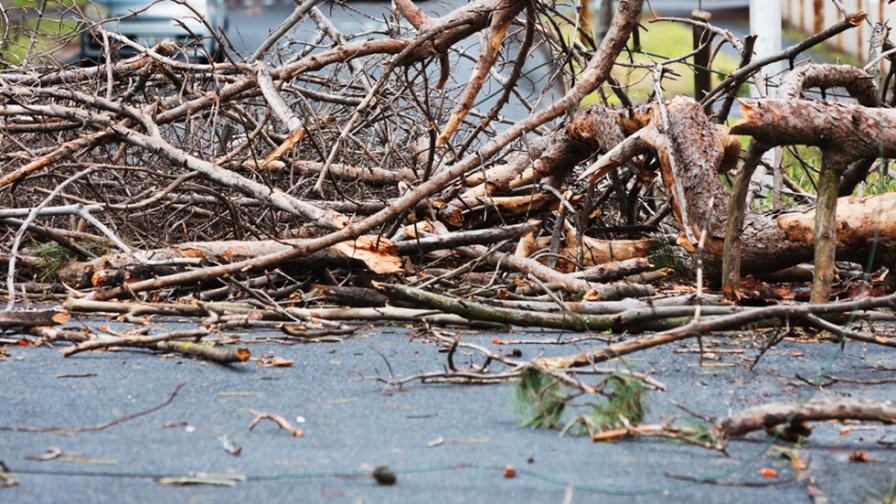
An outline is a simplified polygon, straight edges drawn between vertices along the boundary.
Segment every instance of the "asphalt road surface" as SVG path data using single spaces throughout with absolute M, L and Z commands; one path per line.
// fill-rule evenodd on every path
M 388 375 L 386 360 L 398 376 L 443 369 L 446 356 L 402 327 L 388 326 L 363 331 L 342 343 L 284 346 L 268 343 L 250 344 L 255 357 L 267 354 L 296 360 L 292 368 L 265 368 L 253 363 L 228 367 L 185 358 L 160 356 L 140 351 L 87 353 L 63 359 L 55 348 L 10 347 L 10 357 L 0 362 L 0 427 L 89 427 L 161 404 L 178 384 L 186 384 L 167 407 L 99 431 L 62 434 L 0 431 L 0 456 L 20 484 L 0 491 L 1 503 L 260 502 L 388 503 L 427 502 L 561 503 L 569 491 L 573 502 L 756 502 L 807 503 L 811 492 L 822 491 L 832 503 L 880 502 L 896 479 L 896 426 L 821 424 L 798 451 L 808 469 L 799 476 L 777 447 L 794 448 L 792 443 L 771 444 L 762 432 L 730 445 L 728 454 L 658 439 L 642 439 L 600 444 L 550 431 L 521 428 L 510 385 L 410 385 L 399 391 L 387 391 L 370 377 Z M 794 377 L 824 380 L 820 374 L 866 380 L 894 377 L 896 351 L 850 343 L 843 354 L 834 343 L 785 343 L 770 350 L 752 373 L 745 368 L 759 352 L 746 341 L 706 338 L 704 344 L 716 349 L 716 359 L 700 368 L 693 341 L 643 352 L 626 359 L 626 364 L 665 383 L 667 391 L 649 393 L 649 423 L 684 414 L 671 404 L 677 400 L 700 414 L 718 416 L 770 401 L 795 401 L 815 396 L 893 399 L 894 385 L 836 384 L 819 391 Z M 154 477 L 181 476 L 195 472 L 245 475 L 234 487 L 160 485 Z M 294 438 L 268 421 L 249 431 L 253 410 L 280 414 L 305 431 L 304 438 Z M 512 334 L 464 333 L 464 340 L 490 345 L 492 338 L 556 338 L 558 334 L 516 330 Z M 527 357 L 575 351 L 572 345 L 514 345 Z M 382 487 L 369 478 L 370 467 L 387 464 L 397 472 L 397 485 Z M 699 484 L 675 478 L 712 478 L 724 475 L 723 484 Z M 239 456 L 228 454 L 221 436 L 242 449 Z M 509 464 L 518 470 L 515 479 L 504 479 L 501 468 Z M 35 460 L 49 451 L 61 450 L 62 455 L 47 461 Z M 264 332 L 236 334 L 246 341 L 266 336 Z M 868 463 L 850 462 L 852 452 L 867 455 Z M 162 331 L 177 328 L 178 323 L 156 321 Z M 109 323 L 86 318 L 71 325 Z M 760 475 L 768 468 L 776 470 L 777 479 Z

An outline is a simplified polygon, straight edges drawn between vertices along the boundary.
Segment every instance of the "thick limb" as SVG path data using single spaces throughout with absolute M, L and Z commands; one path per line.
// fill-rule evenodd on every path
M 818 185 L 818 196 L 815 217 L 815 234 L 814 271 L 811 298 L 812 303 L 826 303 L 830 294 L 834 271 L 834 266 L 836 254 L 836 213 L 838 190 L 841 176 L 839 166 L 831 166 L 830 162 L 825 162 L 822 167 Z
M 766 149 L 763 145 L 753 140 L 750 145 L 746 154 L 742 168 L 734 183 L 733 190 L 728 202 L 725 240 L 723 251 L 722 280 L 723 293 L 729 298 L 736 298 L 740 274 L 741 234 L 746 214 L 746 201 L 750 183 L 754 172 Z
M 446 144 L 473 106 L 475 99 L 488 77 L 491 69 L 497 60 L 503 40 L 515 17 L 524 6 L 524 1 L 509 0 L 504 2 L 492 15 L 490 24 L 487 32 L 483 34 L 479 57 L 469 81 L 448 121 L 437 140 L 437 146 Z

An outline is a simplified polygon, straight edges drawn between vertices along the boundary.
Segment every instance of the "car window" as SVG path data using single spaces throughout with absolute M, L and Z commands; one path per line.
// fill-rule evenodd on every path
M 141 11 L 144 17 L 158 16 L 166 17 L 170 14 L 173 17 L 189 16 L 191 12 L 190 9 L 178 3 L 166 0 L 157 1 L 149 0 L 99 0 L 95 3 L 101 10 L 111 16 L 125 16 L 134 11 Z M 187 0 L 187 4 L 196 12 L 202 15 L 206 15 L 208 0 Z

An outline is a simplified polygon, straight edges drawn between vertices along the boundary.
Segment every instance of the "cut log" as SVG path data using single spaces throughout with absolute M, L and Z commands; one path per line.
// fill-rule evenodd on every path
M 0 311 L 0 330 L 29 328 L 46 326 L 50 326 L 67 323 L 71 315 L 66 311 L 48 310 L 40 310 L 38 311 Z
M 840 150 L 823 141 L 820 145 L 825 149 L 818 186 L 818 204 L 815 225 L 815 250 L 812 300 L 817 303 L 826 302 L 830 293 L 833 276 L 836 247 L 836 217 L 837 195 L 848 196 L 859 182 L 865 178 L 872 163 L 867 159 L 860 159 L 847 166 L 848 161 L 852 161 L 854 153 Z M 877 91 L 874 78 L 864 70 L 847 65 L 819 65 L 809 64 L 790 73 L 778 91 L 779 98 L 790 100 L 800 99 L 804 90 L 813 87 L 824 89 L 843 86 L 861 105 L 874 106 L 877 99 Z M 729 297 L 736 297 L 739 278 L 740 240 L 745 212 L 746 190 L 759 157 L 769 144 L 754 139 L 751 143 L 741 172 L 735 185 L 734 195 L 729 203 L 728 224 L 723 261 L 723 288 Z M 841 187 L 841 172 L 848 172 L 845 184 Z
M 743 119 L 730 128 L 732 134 L 749 135 L 769 145 L 809 145 L 840 153 L 848 161 L 869 158 L 896 158 L 896 110 L 864 107 L 859 105 L 788 99 L 766 99 L 762 100 L 744 100 L 741 105 Z
M 703 262 L 709 279 L 716 281 L 720 278 L 728 196 L 716 175 L 725 164 L 724 141 L 719 139 L 720 131 L 709 122 L 699 104 L 687 97 L 675 97 L 665 105 L 669 125 L 664 133 L 650 131 L 643 136 L 659 156 L 664 184 L 672 200 L 675 218 L 688 237 L 682 244 L 694 251 L 697 245 L 695 239 L 703 229 L 707 231 Z M 745 102 L 744 120 L 732 129 L 732 133 L 756 135 L 757 139 L 770 145 L 792 144 L 818 144 L 820 138 L 835 142 L 858 159 L 876 155 L 881 143 L 864 132 L 880 121 L 889 127 L 873 128 L 888 147 L 883 150 L 886 156 L 896 155 L 896 111 L 804 101 L 761 100 Z M 776 216 L 754 213 L 746 214 L 742 236 L 741 271 L 745 273 L 766 273 L 810 260 L 813 256 L 815 211 L 790 211 Z M 896 192 L 873 196 L 840 198 L 837 203 L 836 238 L 838 259 L 866 263 L 874 247 L 874 265 L 894 264 L 896 260 Z M 663 120 L 656 105 L 652 121 L 644 130 Z

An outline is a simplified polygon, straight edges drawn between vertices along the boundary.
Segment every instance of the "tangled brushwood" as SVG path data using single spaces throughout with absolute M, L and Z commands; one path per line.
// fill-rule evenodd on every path
M 742 39 L 705 22 L 653 17 L 641 0 L 623 0 L 597 38 L 570 6 L 534 0 L 474 0 L 443 16 L 432 16 L 409 0 L 397 0 L 374 33 L 338 33 L 320 0 L 305 0 L 250 56 L 239 56 L 218 32 L 222 56 L 204 64 L 185 59 L 170 41 L 149 48 L 87 21 L 78 26 L 101 34 L 106 48 L 126 45 L 135 56 L 64 67 L 46 54 L 0 70 L 0 217 L 7 311 L 0 312 L 0 330 L 27 331 L 35 341 L 72 341 L 66 355 L 113 346 L 135 346 L 231 363 L 249 360 L 250 350 L 202 343 L 228 328 L 276 327 L 287 341 L 321 341 L 351 334 L 362 320 L 420 321 L 449 354 L 447 370 L 385 381 L 396 387 L 407 381 L 493 382 L 522 377 L 520 393 L 532 407 L 530 426 L 561 425 L 568 390 L 605 393 L 603 401 L 572 422 L 596 438 L 658 431 L 708 445 L 752 429 L 740 418 L 685 432 L 671 425 L 638 431 L 644 410 L 640 391 L 650 378 L 629 373 L 590 386 L 571 371 L 656 346 L 708 334 L 747 328 L 801 326 L 862 342 L 896 347 L 892 264 L 896 264 L 896 208 L 891 159 L 896 157 L 896 54 L 886 26 L 878 23 L 866 67 L 802 62 L 803 52 L 869 22 L 863 12 L 842 12 L 841 21 L 778 54 L 753 58 L 753 36 Z M 487 327 L 536 326 L 583 332 L 577 354 L 523 361 L 441 333 L 438 326 L 461 324 Z M 135 323 L 160 314 L 198 317 L 200 329 L 159 334 L 98 334 L 58 327 L 70 312 L 113 313 Z M 664 92 L 678 67 L 699 51 L 716 54 L 723 45 L 736 51 L 741 63 L 696 99 Z M 639 33 L 673 23 L 704 30 L 695 52 L 658 57 L 641 49 Z M 862 418 L 895 419 L 892 406 L 847 405 Z M 314 40 L 289 40 L 290 29 L 307 17 L 318 29 Z M 761 78 L 781 81 L 755 98 L 738 98 L 739 91 Z M 458 348 L 482 355 L 483 365 L 462 369 L 451 360 Z M 62 300 L 62 310 L 15 310 L 38 299 Z M 461 46 L 471 36 L 481 40 L 471 71 Z M 805 412 L 807 421 L 830 417 L 839 406 Z M 784 152 L 798 169 L 775 167 L 773 152 Z M 766 75 L 768 65 L 784 61 L 791 66 L 783 75 Z M 535 55 L 546 55 L 546 70 L 526 67 Z M 808 159 L 795 145 L 817 148 L 818 160 Z M 509 119 L 511 105 L 529 112 L 520 120 Z

